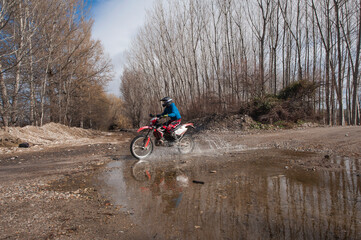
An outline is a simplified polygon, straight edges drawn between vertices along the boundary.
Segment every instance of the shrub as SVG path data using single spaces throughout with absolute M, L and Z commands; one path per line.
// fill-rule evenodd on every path
M 256 98 L 251 102 L 241 107 L 240 112 L 242 114 L 248 114 L 255 120 L 264 123 L 272 124 L 276 122 L 291 122 L 295 123 L 300 120 L 314 120 L 315 118 L 312 103 L 317 85 L 311 82 L 303 80 L 296 82 L 280 91 L 279 95 L 268 95 L 261 98 Z
M 300 80 L 302 81 L 297 81 L 281 90 L 279 94 L 276 96 L 280 99 L 285 100 L 289 100 L 291 99 L 295 101 L 295 100 L 302 101 L 300 100 L 308 101 L 312 99 L 314 97 L 315 91 L 318 87 L 315 83 L 305 80 Z

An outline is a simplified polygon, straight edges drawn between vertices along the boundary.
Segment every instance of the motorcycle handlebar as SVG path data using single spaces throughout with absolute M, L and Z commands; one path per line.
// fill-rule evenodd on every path
M 156 117 L 159 119 L 167 117 L 169 115 L 157 115 L 149 114 L 149 115 L 151 118 Z

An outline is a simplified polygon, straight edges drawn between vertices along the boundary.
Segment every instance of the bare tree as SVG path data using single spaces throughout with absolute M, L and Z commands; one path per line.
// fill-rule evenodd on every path
M 142 93 L 142 98 L 147 102 L 154 101 L 165 95 L 171 95 L 180 101 L 179 106 L 190 116 L 211 112 L 222 112 L 231 111 L 256 97 L 265 96 L 270 93 L 277 94 L 281 87 L 286 87 L 296 80 L 309 80 L 320 87 L 317 92 L 318 96 L 314 97 L 312 106 L 324 117 L 327 124 L 344 124 L 344 104 L 345 86 L 348 86 L 346 93 L 347 98 L 346 105 L 353 122 L 357 122 L 357 98 L 359 82 L 359 31 L 360 13 L 359 8 L 360 2 L 355 0 L 351 1 L 327 0 L 322 1 L 280 0 L 276 1 L 264 0 L 248 1 L 222 0 L 177 0 L 160 0 L 149 13 L 147 22 L 139 33 L 128 56 L 128 61 L 125 73 L 130 76 L 132 72 L 143 79 L 143 86 L 149 90 Z M 127 89 L 134 92 L 133 86 L 129 85 Z M 151 104 L 146 108 L 152 109 Z
M 43 124 L 48 121 L 63 122 L 67 124 L 79 124 L 67 119 L 75 119 L 78 112 L 72 112 L 68 109 L 75 106 L 81 109 L 90 105 L 82 100 L 83 106 L 74 103 L 76 96 L 82 95 L 83 99 L 96 89 L 99 93 L 110 77 L 110 63 L 104 56 L 99 42 L 91 41 L 91 34 L 92 20 L 86 16 L 86 11 L 81 1 L 73 0 L 58 1 L 54 0 L 45 1 L 37 0 L 0 1 L 0 3 L 0 119 L 1 123 L 6 127 L 10 124 L 14 125 L 35 124 Z M 90 85 L 98 86 L 97 88 L 83 87 Z M 81 92 L 73 90 L 78 88 L 82 88 Z
M 131 122 L 133 126 L 139 126 L 142 120 L 143 112 L 145 108 L 143 103 L 140 98 L 140 97 L 144 95 L 144 91 L 147 91 L 142 86 L 142 74 L 140 73 L 136 74 L 132 72 L 125 70 L 122 76 L 122 80 L 120 89 L 122 94 L 122 97 L 127 105 L 127 115 Z
M 260 14 L 260 21 L 258 22 L 254 21 L 258 18 L 254 18 L 254 13 L 252 8 L 251 10 L 252 3 L 248 0 L 247 1 L 247 7 L 249 18 L 249 22 L 252 29 L 258 41 L 259 49 L 259 79 L 261 88 L 260 89 L 260 95 L 264 95 L 266 92 L 265 85 L 266 81 L 265 76 L 265 66 L 264 68 L 265 63 L 264 58 L 265 60 L 265 45 L 266 39 L 267 25 L 269 24 L 271 12 L 271 0 L 257 0 L 255 4 L 254 8 L 260 12 L 255 14 Z

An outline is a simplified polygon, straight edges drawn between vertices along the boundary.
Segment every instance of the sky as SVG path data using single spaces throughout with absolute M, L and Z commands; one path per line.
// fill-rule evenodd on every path
M 138 30 L 143 24 L 145 20 L 146 9 L 150 9 L 152 7 L 154 0 L 87 0 L 92 6 L 91 15 L 94 20 L 93 33 L 92 31 L 93 38 L 101 41 L 106 54 L 111 58 L 115 73 L 112 81 L 108 85 L 106 89 L 108 93 L 120 96 L 119 85 L 120 87 L 120 78 L 123 68 L 125 50 L 129 50 L 132 39 L 135 37 Z

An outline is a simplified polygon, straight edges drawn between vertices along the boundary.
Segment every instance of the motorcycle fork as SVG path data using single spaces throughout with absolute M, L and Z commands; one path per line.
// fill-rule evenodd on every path
M 146 137 L 144 144 L 145 142 L 145 146 L 143 147 L 147 148 L 151 140 L 149 135 L 150 135 L 151 130 L 148 130 L 148 134 L 147 132 Z

